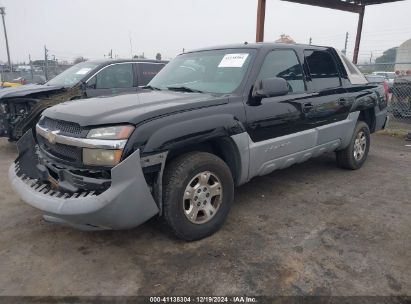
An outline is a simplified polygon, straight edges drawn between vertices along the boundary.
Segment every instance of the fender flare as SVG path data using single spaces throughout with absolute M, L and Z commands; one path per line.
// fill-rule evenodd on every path
M 218 138 L 230 136 L 245 132 L 245 128 L 241 122 L 232 115 L 228 114 L 217 114 L 204 117 L 195 117 L 187 120 L 175 122 L 169 125 L 164 125 L 155 131 L 148 139 L 143 149 L 143 153 L 154 153 L 156 152 L 181 148 L 187 145 L 196 144 Z
M 365 110 L 374 109 L 379 103 L 379 98 L 376 92 L 367 92 L 357 97 L 354 101 L 350 110 L 350 112 L 362 111 Z

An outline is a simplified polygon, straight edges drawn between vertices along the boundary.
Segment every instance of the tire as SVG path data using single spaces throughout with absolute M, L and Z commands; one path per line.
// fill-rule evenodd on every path
M 234 184 L 231 172 L 225 162 L 218 157 L 212 154 L 203 152 L 192 152 L 182 155 L 173 160 L 166 166 L 163 178 L 163 216 L 167 224 L 178 238 L 188 241 L 192 241 L 201 239 L 211 235 L 220 229 L 227 217 L 234 194 Z
M 336 158 L 338 166 L 345 169 L 355 170 L 360 168 L 366 160 L 369 151 L 370 145 L 370 131 L 368 125 L 362 121 L 358 121 L 354 130 L 352 138 L 349 145 L 344 149 L 336 152 Z M 357 147 L 360 145 L 361 149 Z M 362 153 L 359 152 L 362 150 Z

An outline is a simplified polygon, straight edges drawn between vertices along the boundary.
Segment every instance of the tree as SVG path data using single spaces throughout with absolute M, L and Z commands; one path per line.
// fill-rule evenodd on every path
M 291 36 L 285 34 L 281 34 L 280 38 L 275 41 L 277 43 L 281 43 L 294 44 L 295 42 L 293 38 L 291 38 Z
M 82 62 L 87 61 L 87 59 L 81 56 L 76 58 L 75 58 L 73 63 L 76 64 Z
M 161 60 L 162 58 L 161 54 L 159 53 L 157 53 L 156 56 L 156 60 Z
M 145 59 L 145 56 L 143 52 L 142 54 L 138 55 L 134 55 L 133 58 L 134 59 Z
M 396 60 L 396 56 L 398 47 L 393 47 L 383 52 L 383 55 L 379 56 L 381 57 L 376 58 L 375 63 L 393 63 L 389 65 L 382 65 L 378 67 L 379 70 L 386 71 L 391 71 L 394 69 L 394 65 Z
M 376 63 L 395 63 L 396 59 L 396 55 L 398 47 L 393 47 L 383 52 L 383 55 L 382 55 L 375 60 Z

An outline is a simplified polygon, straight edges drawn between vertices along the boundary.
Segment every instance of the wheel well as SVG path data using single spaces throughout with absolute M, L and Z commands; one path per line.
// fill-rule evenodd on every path
M 360 113 L 358 120 L 365 122 L 368 126 L 370 130 L 371 133 L 375 132 L 375 114 L 374 109 L 364 109 L 366 110 L 361 110 Z
M 215 155 L 222 159 L 226 163 L 230 170 L 232 174 L 234 182 L 236 185 L 238 184 L 241 172 L 241 161 L 239 153 L 237 148 L 233 140 L 229 137 L 222 137 L 220 138 L 214 139 L 199 143 L 195 144 L 188 145 L 182 148 L 176 149 L 169 151 L 167 158 L 167 162 L 171 161 L 171 160 L 180 155 L 190 152 L 198 151 L 199 152 L 207 152 Z

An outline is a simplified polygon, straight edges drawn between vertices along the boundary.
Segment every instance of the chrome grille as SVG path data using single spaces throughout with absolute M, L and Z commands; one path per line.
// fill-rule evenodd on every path
M 40 126 L 44 127 L 52 131 L 58 130 L 63 133 L 79 135 L 83 130 L 80 125 L 76 123 L 59 120 L 55 120 L 47 117 L 45 117 L 39 122 Z
M 82 161 L 82 149 L 78 147 L 72 146 L 56 143 L 57 144 L 52 144 L 43 137 L 39 136 L 37 137 L 40 148 L 54 156 L 61 159 L 72 162 L 77 163 L 81 163 Z

